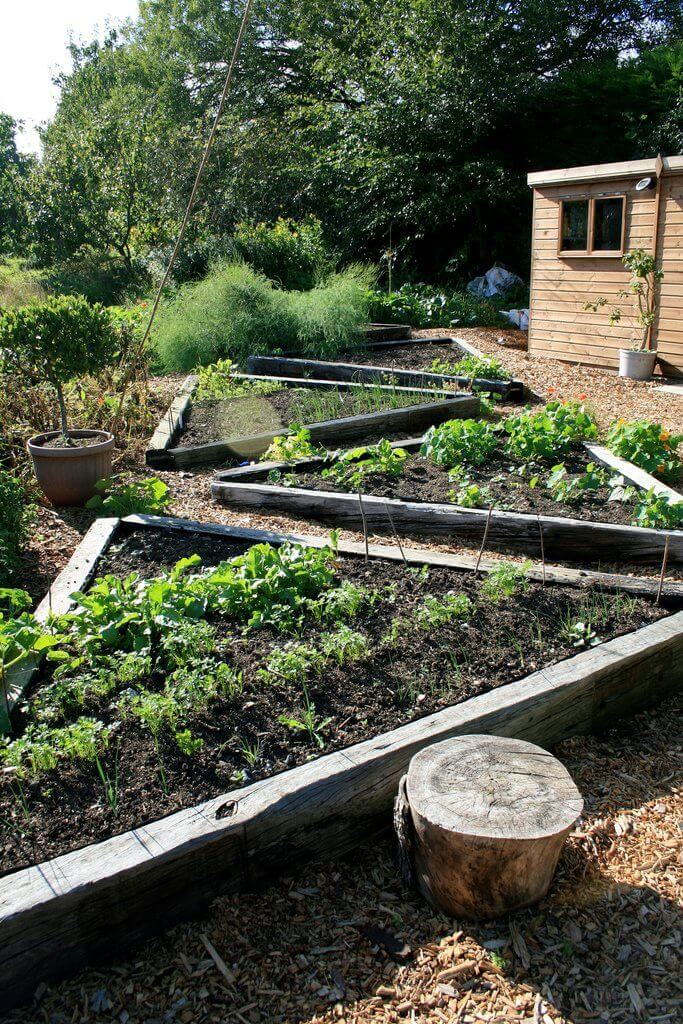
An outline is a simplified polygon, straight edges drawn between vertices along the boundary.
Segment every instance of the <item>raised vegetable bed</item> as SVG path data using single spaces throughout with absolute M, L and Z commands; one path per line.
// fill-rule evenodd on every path
M 468 394 L 454 395 L 450 392 L 379 384 L 367 385 L 321 380 L 302 381 L 296 378 L 233 374 L 235 381 L 271 387 L 273 392 L 215 401 L 193 402 L 198 379 L 192 374 L 182 384 L 176 397 L 160 422 L 146 453 L 146 462 L 154 467 L 177 468 L 192 465 L 238 462 L 264 454 L 276 436 L 287 435 L 291 424 L 305 425 L 315 441 L 347 439 L 356 440 L 411 434 L 450 418 L 475 415 L 479 408 L 478 398 Z
M 388 341 L 404 340 L 411 338 L 411 325 L 372 323 L 367 325 L 363 329 L 364 335 L 368 343 L 372 343 Z
M 577 442 L 566 459 L 567 475 L 559 481 L 569 491 L 573 480 L 596 473 L 602 473 L 603 485 L 587 492 L 576 505 L 534 478 L 535 470 L 529 470 L 523 461 L 503 453 L 467 470 L 467 477 L 459 482 L 449 479 L 449 471 L 420 453 L 423 439 L 393 442 L 391 447 L 408 453 L 397 472 L 364 472 L 360 480 L 354 479 L 354 462 L 337 453 L 290 463 L 268 462 L 222 471 L 211 486 L 214 499 L 237 506 L 281 511 L 314 517 L 323 522 L 382 533 L 398 530 L 410 534 L 449 536 L 460 542 L 480 544 L 486 530 L 486 545 L 493 550 L 514 550 L 541 557 L 541 533 L 547 558 L 576 558 L 587 564 L 608 560 L 616 562 L 661 564 L 668 536 L 667 565 L 683 565 L 683 531 L 631 526 L 630 506 L 608 499 L 613 490 L 608 481 L 621 476 L 624 487 L 632 487 L 640 496 L 650 490 L 673 501 L 683 501 L 682 495 L 596 443 Z M 458 500 L 472 502 L 467 507 Z
M 508 401 L 521 401 L 525 397 L 523 382 L 506 377 L 502 379 L 484 375 L 480 369 L 475 376 L 456 372 L 458 361 L 466 356 L 477 358 L 473 366 L 483 365 L 481 354 L 466 342 L 456 338 L 445 337 L 434 339 L 405 339 L 366 345 L 367 349 L 358 353 L 347 353 L 338 361 L 327 361 L 279 356 L 254 355 L 249 357 L 248 368 L 252 373 L 344 381 L 388 383 L 392 381 L 405 386 L 453 388 L 470 387 L 476 390 L 498 394 Z
M 683 663 L 683 587 L 665 583 L 659 607 L 652 581 L 546 567 L 546 586 L 540 585 L 541 571 L 490 573 L 495 564 L 483 562 L 477 575 L 470 560 L 437 553 L 371 547 L 367 562 L 360 545 L 342 544 L 336 556 L 324 555 L 324 538 L 279 551 L 282 542 L 301 540 L 276 534 L 149 517 L 130 517 L 122 522 L 102 520 L 84 541 L 85 559 L 79 570 L 78 553 L 55 587 L 53 605 L 103 571 L 158 580 L 161 568 L 199 550 L 207 567 L 235 557 L 255 542 L 271 543 L 194 587 L 192 601 L 212 593 L 209 619 L 232 685 L 155 735 L 150 720 L 132 712 L 147 691 L 177 693 L 193 674 L 186 662 L 176 678 L 165 661 L 148 680 L 143 659 L 177 647 L 184 628 L 176 616 L 187 594 L 181 570 L 147 593 L 161 608 L 145 649 L 127 634 L 130 618 L 118 627 L 117 649 L 131 649 L 125 685 L 81 691 L 77 715 L 97 715 L 113 733 L 99 754 L 102 776 L 91 761 L 64 756 L 14 803 L 7 802 L 22 776 L 3 774 L 4 826 L 16 812 L 21 830 L 5 839 L 3 864 L 13 872 L 0 881 L 0 1000 L 6 1006 L 28 997 L 40 979 L 49 980 L 202 909 L 219 893 L 239 890 L 314 856 L 339 854 L 386 824 L 397 781 L 415 751 L 434 741 L 470 731 L 513 735 L 548 745 L 575 732 L 591 730 L 680 686 Z M 34 708 L 65 697 L 65 679 L 58 695 L 44 674 L 30 696 Z M 208 636 L 194 609 L 186 655 L 200 656 Z M 93 606 L 88 599 L 71 628 L 89 636 Z M 119 800 L 115 811 L 104 795 L 103 779 L 112 780 L 116 762 Z M 70 848 L 55 859 L 22 868 L 19 864 Z M 221 674 L 209 667 L 198 674 L 207 686 Z M 255 621 L 252 613 L 268 608 L 273 623 Z M 309 666 L 290 663 L 303 644 Z M 311 729 L 304 726 L 304 698 L 312 712 Z M 235 690 L 237 669 L 243 671 L 241 689 Z M 39 828 L 29 833 L 32 814 Z

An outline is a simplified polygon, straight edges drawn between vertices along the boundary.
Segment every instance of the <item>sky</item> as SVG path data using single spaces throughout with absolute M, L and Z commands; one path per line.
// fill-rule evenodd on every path
M 21 151 L 38 153 L 40 149 L 36 127 L 51 118 L 55 111 L 58 93 L 51 81 L 57 72 L 70 69 L 70 59 L 67 48 L 71 35 L 78 41 L 102 37 L 107 25 L 135 15 L 138 9 L 138 0 L 0 0 L 0 111 L 24 122 L 24 129 L 16 136 Z

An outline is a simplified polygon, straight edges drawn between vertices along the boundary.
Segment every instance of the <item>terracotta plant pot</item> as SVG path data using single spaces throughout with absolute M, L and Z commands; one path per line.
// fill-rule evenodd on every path
M 657 353 L 653 351 L 643 351 L 628 349 L 619 349 L 619 376 L 637 380 L 649 380 L 653 375 Z
M 43 492 L 55 506 L 82 505 L 95 494 L 95 485 L 98 481 L 111 475 L 114 435 L 105 431 L 83 429 L 70 431 L 69 436 L 75 439 L 100 438 L 97 443 L 81 447 L 45 447 L 46 443 L 60 436 L 60 430 L 36 435 L 28 441 L 27 448 L 32 458 L 36 477 Z

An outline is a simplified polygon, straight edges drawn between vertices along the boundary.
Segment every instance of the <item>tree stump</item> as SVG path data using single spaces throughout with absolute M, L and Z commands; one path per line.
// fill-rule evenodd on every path
M 526 741 L 487 735 L 455 737 L 422 750 L 411 761 L 407 775 L 401 780 L 395 816 L 402 853 L 402 863 L 428 901 L 456 918 L 491 918 L 536 902 L 548 891 L 565 838 L 582 812 L 583 800 L 569 773 L 550 753 Z

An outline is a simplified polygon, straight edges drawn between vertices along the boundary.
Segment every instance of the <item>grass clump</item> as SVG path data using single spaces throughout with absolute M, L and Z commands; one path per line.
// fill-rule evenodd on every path
M 32 301 L 42 301 L 46 298 L 48 293 L 44 276 L 38 271 L 27 267 L 24 261 L 16 257 L 5 257 L 0 260 L 0 308 L 6 308 L 25 305 Z
M 296 325 L 296 350 L 308 355 L 320 357 L 332 356 L 361 342 L 361 326 L 368 318 L 367 286 L 372 277 L 372 271 L 360 265 L 353 265 L 340 272 L 331 275 L 320 285 L 308 291 L 286 293 L 290 312 Z
M 204 280 L 184 286 L 160 312 L 154 337 L 158 355 L 165 370 L 187 371 L 197 366 L 205 366 L 227 357 L 237 362 L 243 361 L 250 352 L 263 351 L 268 339 L 284 347 L 291 345 L 294 335 L 293 324 L 286 308 L 285 293 L 276 290 L 267 279 L 242 263 L 218 265 Z
M 242 263 L 217 264 L 204 280 L 184 286 L 161 312 L 155 334 L 157 354 L 163 368 L 168 371 L 184 371 L 228 358 L 242 364 L 249 354 L 290 351 L 313 355 L 332 355 L 359 342 L 361 324 L 367 320 L 369 270 L 356 266 L 331 276 L 309 291 L 285 291 L 277 288 L 263 275 Z

